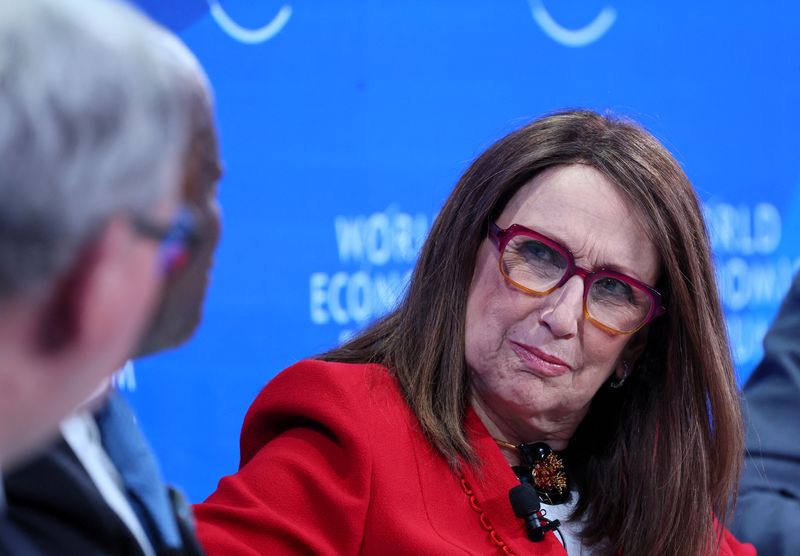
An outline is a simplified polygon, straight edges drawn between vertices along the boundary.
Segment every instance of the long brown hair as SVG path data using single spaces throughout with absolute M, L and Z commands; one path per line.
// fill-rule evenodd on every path
M 321 356 L 325 360 L 382 363 L 394 374 L 430 441 L 455 468 L 462 461 L 477 463 L 464 431 L 464 417 L 470 401 L 470 380 L 464 353 L 466 303 L 477 251 L 487 229 L 516 191 L 544 169 L 563 164 L 588 164 L 605 175 L 639 213 L 647 234 L 659 251 L 663 275 L 657 287 L 666 298 L 667 313 L 649 326 L 646 349 L 637 362 L 626 385 L 617 391 L 601 387 L 570 445 L 580 493 L 574 516 L 583 518 L 583 539 L 592 544 L 608 538 L 614 551 L 628 556 L 651 554 L 704 554 L 714 550 L 719 535 L 712 524 L 715 514 L 724 526 L 740 470 L 743 445 L 739 400 L 705 226 L 695 192 L 677 162 L 655 138 L 635 124 L 584 110 L 546 116 L 504 137 L 477 158 L 461 178 L 437 218 L 422 249 L 407 292 L 399 307 L 346 344 Z

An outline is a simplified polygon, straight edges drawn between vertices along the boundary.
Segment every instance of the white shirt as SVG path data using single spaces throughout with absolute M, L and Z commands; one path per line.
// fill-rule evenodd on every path
M 570 515 L 574 509 L 577 502 L 577 494 L 573 490 L 571 498 L 568 502 L 556 505 L 550 505 L 542 503 L 541 507 L 546 518 L 551 521 L 558 519 L 560 522 L 559 530 L 564 538 L 563 542 L 557 532 L 555 535 L 564 546 L 567 552 L 568 556 L 594 556 L 607 553 L 607 546 L 602 542 L 592 547 L 588 547 L 584 546 L 579 535 L 583 525 L 582 521 L 567 521 Z

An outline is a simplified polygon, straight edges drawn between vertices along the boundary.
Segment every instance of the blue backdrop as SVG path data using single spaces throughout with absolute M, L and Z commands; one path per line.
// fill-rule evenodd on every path
M 237 468 L 239 428 L 248 405 L 271 376 L 296 360 L 326 350 L 392 305 L 438 208 L 471 159 L 506 132 L 539 115 L 564 107 L 584 106 L 634 117 L 661 138 L 683 165 L 703 199 L 717 257 L 718 271 L 740 381 L 747 377 L 761 355 L 761 339 L 800 261 L 800 138 L 800 61 L 796 41 L 800 4 L 787 1 L 764 5 L 717 1 L 654 3 L 625 0 L 351 1 L 141 0 L 138 4 L 184 39 L 206 68 L 214 87 L 226 174 L 221 184 L 224 230 L 201 327 L 191 342 L 177 350 L 138 362 L 120 377 L 162 462 L 166 476 L 199 502 L 213 490 L 219 478 Z

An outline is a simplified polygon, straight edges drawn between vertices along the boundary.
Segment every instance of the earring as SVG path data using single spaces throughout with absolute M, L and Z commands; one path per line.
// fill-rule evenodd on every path
M 623 375 L 620 379 L 616 380 L 612 380 L 609 382 L 609 386 L 614 389 L 617 389 L 623 386 L 630 373 L 630 367 L 628 361 L 622 360 Z

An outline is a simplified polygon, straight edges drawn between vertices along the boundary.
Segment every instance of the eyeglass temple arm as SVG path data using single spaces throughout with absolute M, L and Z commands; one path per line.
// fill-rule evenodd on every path
M 495 246 L 499 249 L 501 240 L 500 236 L 503 232 L 496 223 L 493 222 L 488 225 L 488 234 L 489 238 Z

